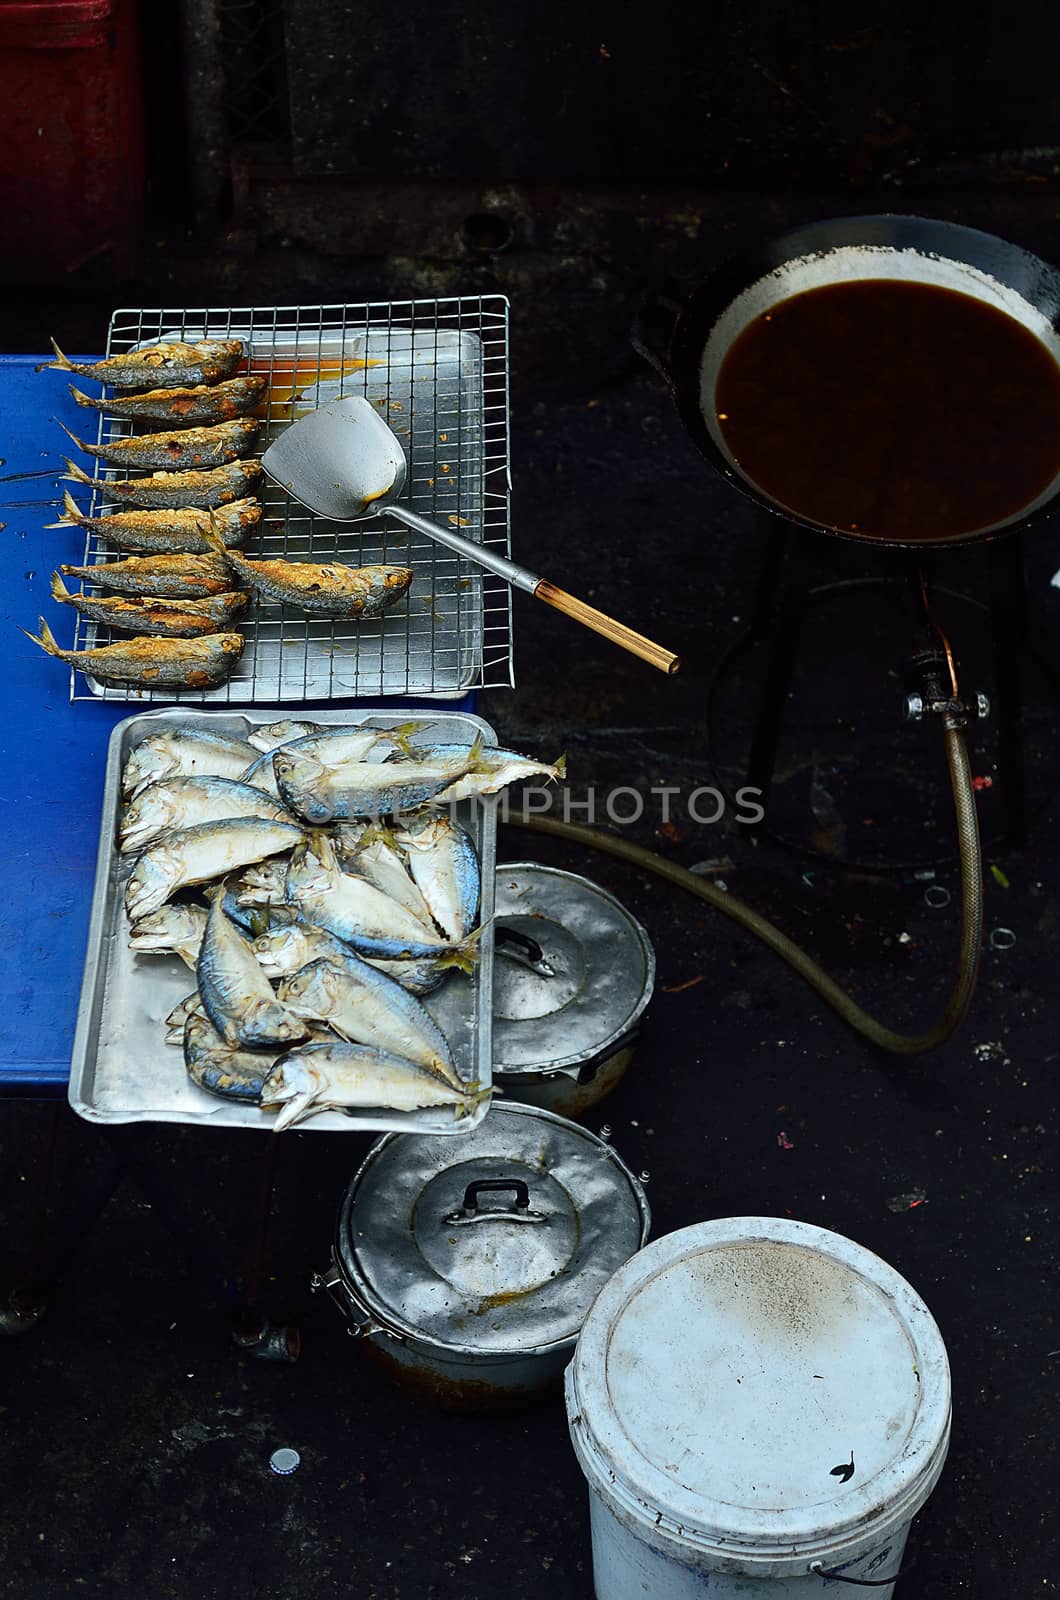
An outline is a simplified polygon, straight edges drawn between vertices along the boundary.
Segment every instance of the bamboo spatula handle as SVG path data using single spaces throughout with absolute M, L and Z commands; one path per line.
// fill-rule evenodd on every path
M 676 655 L 542 578 L 533 591 L 535 597 L 649 663 L 668 675 L 677 672 L 680 662 Z

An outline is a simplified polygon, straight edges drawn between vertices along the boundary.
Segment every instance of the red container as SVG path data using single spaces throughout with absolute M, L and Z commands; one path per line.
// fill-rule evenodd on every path
M 136 0 L 0 0 L 0 99 L 3 127 L 0 149 L 0 276 L 6 282 L 59 282 L 95 258 L 109 253 L 114 273 L 126 277 L 134 272 L 142 217 L 144 185 L 144 138 Z

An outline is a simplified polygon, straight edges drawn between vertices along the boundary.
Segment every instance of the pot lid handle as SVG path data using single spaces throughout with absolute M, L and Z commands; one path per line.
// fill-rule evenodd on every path
M 519 1178 L 475 1180 L 468 1184 L 461 1207 L 445 1216 L 444 1220 L 447 1225 L 460 1226 L 495 1221 L 539 1223 L 547 1222 L 547 1215 L 530 1208 L 529 1188 L 525 1180 Z M 510 1206 L 479 1209 L 478 1197 L 485 1192 L 505 1192 L 514 1194 L 514 1203 Z
M 540 944 L 528 935 L 517 929 L 503 925 L 496 925 L 494 938 L 496 952 L 536 971 L 543 977 L 556 977 L 555 970 L 545 958 Z

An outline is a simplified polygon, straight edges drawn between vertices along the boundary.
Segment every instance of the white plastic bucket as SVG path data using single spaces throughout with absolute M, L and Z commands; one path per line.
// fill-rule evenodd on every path
M 566 1376 L 567 1413 L 573 1444 L 589 1486 L 595 1587 L 598 1600 L 700 1600 L 703 1595 L 751 1600 L 799 1600 L 810 1595 L 854 1593 L 846 1584 L 872 1584 L 872 1593 L 889 1600 L 911 1521 L 939 1480 L 950 1437 L 950 1375 L 944 1343 L 929 1310 L 905 1280 L 874 1254 L 839 1235 L 794 1220 L 738 1217 L 704 1223 L 663 1236 L 633 1257 L 607 1282 L 588 1315 Z

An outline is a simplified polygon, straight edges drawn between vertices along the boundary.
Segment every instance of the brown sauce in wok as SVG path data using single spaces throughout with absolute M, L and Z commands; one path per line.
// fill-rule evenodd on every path
M 864 280 L 805 291 L 777 304 L 739 334 L 720 367 L 714 399 L 719 428 L 741 472 L 769 497 L 809 521 L 860 534 L 906 541 L 950 538 L 1003 521 L 1034 501 L 1060 470 L 1060 365 L 1038 339 L 1008 314 L 951 289 L 896 280 Z

